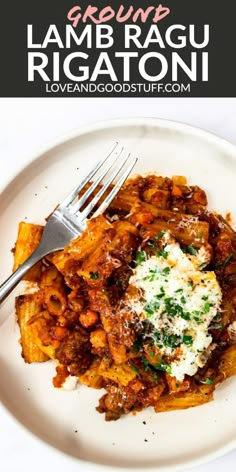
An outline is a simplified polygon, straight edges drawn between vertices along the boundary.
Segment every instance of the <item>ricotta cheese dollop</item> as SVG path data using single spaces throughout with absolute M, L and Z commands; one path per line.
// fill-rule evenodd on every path
M 136 266 L 130 279 L 130 285 L 136 287 L 135 296 L 129 300 L 129 309 L 142 320 L 148 319 L 153 327 L 153 341 L 158 347 L 162 356 L 170 360 L 168 364 L 169 368 L 168 373 L 180 381 L 184 379 L 185 374 L 192 376 L 196 373 L 199 367 L 203 367 L 207 359 L 207 350 L 211 350 L 212 338 L 208 331 L 213 320 L 219 314 L 222 297 L 221 290 L 214 272 L 201 270 L 204 266 L 204 254 L 207 261 L 207 250 L 203 247 L 191 254 L 183 251 L 180 246 L 173 238 L 168 231 L 162 235 L 163 248 L 154 255 L 145 258 Z

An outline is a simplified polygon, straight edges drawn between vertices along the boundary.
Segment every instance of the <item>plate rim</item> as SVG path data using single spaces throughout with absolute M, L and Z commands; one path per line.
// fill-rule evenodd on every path
M 29 153 L 23 163 L 16 166 L 13 173 L 6 177 L 0 186 L 0 193 L 4 192 L 11 183 L 23 172 L 36 161 L 40 160 L 43 156 L 57 147 L 67 143 L 72 140 L 92 133 L 117 127 L 134 126 L 152 126 L 162 128 L 166 128 L 174 130 L 178 130 L 183 133 L 200 137 L 209 142 L 214 143 L 217 147 L 220 146 L 227 150 L 236 159 L 236 144 L 231 143 L 230 141 L 216 134 L 198 126 L 191 125 L 182 121 L 159 118 L 154 116 L 132 116 L 128 117 L 116 117 L 116 118 L 94 121 L 80 126 L 53 139 L 48 140 L 46 144 L 39 146 L 37 151 Z M 125 471 L 130 472 L 135 470 L 142 471 L 143 469 L 135 467 L 112 466 L 103 464 L 98 464 L 78 458 L 58 448 L 44 439 L 39 435 L 34 434 L 28 427 L 17 419 L 7 406 L 0 400 L 1 408 L 6 416 L 10 418 L 17 427 L 20 433 L 21 429 L 35 441 L 43 446 L 55 451 L 75 464 L 81 464 L 86 471 L 94 471 L 111 470 L 115 472 Z M 217 459 L 236 449 L 236 437 L 214 451 L 204 454 L 198 459 L 187 460 L 186 462 L 164 466 L 149 466 L 147 470 L 153 471 L 158 469 L 159 471 L 168 472 L 180 471 L 205 464 Z
M 16 166 L 13 173 L 5 178 L 4 182 L 0 185 L 0 192 L 2 193 L 15 178 L 35 161 L 39 160 L 45 154 L 53 150 L 53 148 L 60 146 L 67 143 L 71 140 L 81 137 L 84 135 L 98 131 L 114 128 L 118 126 L 131 126 L 140 125 L 146 126 L 151 125 L 182 131 L 187 131 L 187 134 L 201 137 L 205 137 L 207 141 L 226 147 L 230 151 L 235 153 L 235 159 L 236 157 L 236 142 L 235 144 L 213 132 L 205 129 L 199 126 L 192 125 L 182 121 L 160 118 L 153 116 L 130 116 L 128 117 L 119 117 L 95 121 L 80 126 L 68 132 L 63 133 L 62 135 L 48 140 L 45 144 L 40 145 L 37 151 L 33 151 L 26 154 L 23 163 Z

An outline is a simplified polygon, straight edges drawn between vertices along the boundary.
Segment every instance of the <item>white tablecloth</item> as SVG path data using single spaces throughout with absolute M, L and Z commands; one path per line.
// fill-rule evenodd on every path
M 236 99 L 227 99 L 155 98 L 96 99 L 92 98 L 60 98 L 26 99 L 20 98 L 18 99 L 0 99 L 0 187 L 20 167 L 29 160 L 31 155 L 50 141 L 62 135 L 83 125 L 99 120 L 127 116 L 152 116 L 182 121 L 206 129 L 223 137 L 236 144 Z M 83 469 L 56 451 L 49 448 L 27 433 L 0 407 L 0 467 L 3 472 L 15 471 L 22 472 L 52 470 L 59 472 L 76 472 Z M 194 472 L 220 472 L 224 470 L 228 472 L 236 472 L 236 450 L 229 454 L 208 464 L 195 468 Z

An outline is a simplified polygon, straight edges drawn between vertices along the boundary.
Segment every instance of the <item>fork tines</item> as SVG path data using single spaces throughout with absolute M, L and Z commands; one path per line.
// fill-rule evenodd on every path
M 124 154 L 124 148 L 119 145 L 119 143 L 116 143 L 112 150 L 96 163 L 75 189 L 66 198 L 61 204 L 59 208 L 68 208 L 71 214 L 73 214 L 79 217 L 82 222 L 87 218 L 97 205 L 107 190 L 114 182 L 117 176 L 118 179 L 107 196 L 93 215 L 93 217 L 97 216 L 105 211 L 114 198 L 132 170 L 138 158 L 130 158 L 130 154 Z M 85 188 L 89 182 L 91 183 L 82 196 L 77 199 L 75 203 L 74 202 L 81 190 Z M 95 190 L 99 190 L 95 194 L 90 202 L 84 207 L 84 206 Z M 92 182 L 90 181 L 94 176 L 95 180 Z

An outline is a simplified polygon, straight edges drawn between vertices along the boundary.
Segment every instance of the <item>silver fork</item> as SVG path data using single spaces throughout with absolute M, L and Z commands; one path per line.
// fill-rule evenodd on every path
M 62 202 L 51 215 L 44 228 L 43 234 L 39 245 L 29 258 L 0 286 L 0 302 L 4 299 L 17 284 L 28 270 L 36 263 L 45 256 L 51 252 L 63 249 L 68 243 L 80 234 L 86 227 L 86 222 L 92 211 L 99 202 L 104 193 L 118 176 L 117 182 L 92 216 L 95 217 L 103 213 L 110 204 L 135 165 L 137 158 L 130 159 L 130 155 L 123 155 L 125 150 L 116 143 L 112 150 L 95 164 L 95 165 L 76 187 Z M 103 184 L 91 201 L 81 210 L 88 198 L 102 181 Z M 84 187 L 95 175 L 96 178 L 81 197 L 77 199 L 78 194 Z M 96 174 L 101 168 L 101 172 L 96 176 Z

